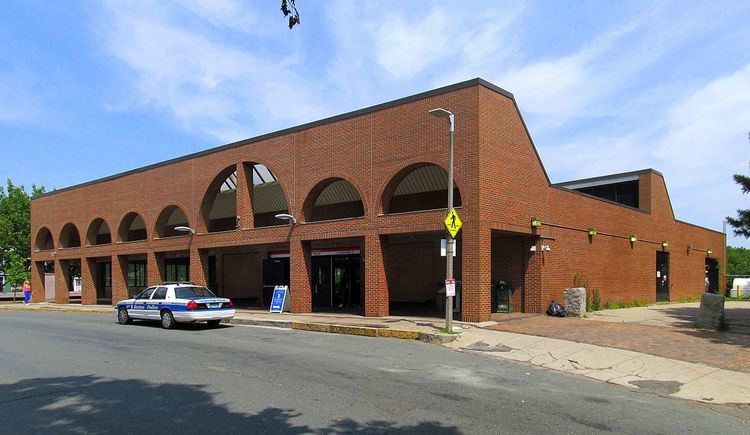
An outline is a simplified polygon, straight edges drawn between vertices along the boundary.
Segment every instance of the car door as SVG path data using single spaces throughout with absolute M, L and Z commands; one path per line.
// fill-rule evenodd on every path
M 167 287 L 159 286 L 154 292 L 147 306 L 147 319 L 153 319 L 157 320 L 160 318 L 162 305 L 166 303 Z
M 129 307 L 128 311 L 131 318 L 142 319 L 146 319 L 146 308 L 150 298 L 155 291 L 157 287 L 151 287 L 144 290 L 134 298 L 132 305 Z

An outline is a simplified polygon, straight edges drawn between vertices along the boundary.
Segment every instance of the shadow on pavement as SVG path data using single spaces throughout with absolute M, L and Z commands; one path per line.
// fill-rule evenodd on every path
M 434 422 L 423 422 L 410 426 L 402 426 L 386 421 L 372 421 L 361 423 L 351 419 L 338 420 L 326 428 L 312 428 L 306 425 L 298 425 L 291 421 L 302 415 L 291 409 L 267 408 L 255 414 L 233 412 L 224 405 L 215 402 L 212 393 L 205 391 L 204 386 L 176 384 L 150 384 L 138 379 L 112 380 L 89 375 L 85 376 L 27 379 L 11 384 L 0 385 L 0 420 L 4 430 L 13 433 L 93 433 L 97 432 L 132 433 L 274 433 L 297 434 L 303 433 L 332 434 L 358 432 L 388 433 L 395 434 L 408 433 L 459 434 L 457 428 Z

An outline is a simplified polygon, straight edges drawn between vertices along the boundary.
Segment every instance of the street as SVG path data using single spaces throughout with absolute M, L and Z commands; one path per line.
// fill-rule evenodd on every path
M 167 331 L 154 324 L 117 325 L 113 315 L 32 312 L 0 312 L 0 433 L 304 433 L 531 433 L 612 431 L 630 433 L 747 433 L 746 422 L 716 408 L 635 392 L 578 377 L 450 350 L 444 347 L 411 341 L 238 326 L 209 329 L 200 324 Z

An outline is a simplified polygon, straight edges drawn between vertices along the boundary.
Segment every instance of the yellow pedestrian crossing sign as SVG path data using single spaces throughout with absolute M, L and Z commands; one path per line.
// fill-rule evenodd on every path
M 462 226 L 462 222 L 457 213 L 453 207 L 449 212 L 444 221 L 445 226 L 449 233 L 450 233 L 452 238 L 455 238 L 456 234 L 458 233 Z

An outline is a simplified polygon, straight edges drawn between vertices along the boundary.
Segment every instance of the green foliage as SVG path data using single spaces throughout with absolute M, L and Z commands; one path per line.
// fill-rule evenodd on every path
M 649 306 L 650 304 L 649 302 L 636 300 L 630 301 L 619 301 L 613 302 L 607 301 L 604 305 L 604 309 L 617 309 L 628 308 Z
M 750 210 L 743 210 L 737 210 L 738 218 L 727 217 L 727 221 L 734 229 L 735 235 L 740 235 L 750 239 Z M 750 193 L 750 177 L 744 175 L 736 174 L 734 176 L 735 182 L 741 186 L 743 194 Z
M 600 291 L 598 288 L 594 288 L 591 292 L 591 300 L 590 304 L 588 303 L 589 297 L 587 293 L 587 305 L 591 305 L 590 306 L 590 310 L 588 306 L 587 307 L 587 311 L 599 311 L 601 308 L 601 300 Z
M 11 255 L 16 254 L 24 264 L 30 256 L 30 198 L 22 185 L 18 186 L 14 185 L 11 180 L 7 180 L 7 187 L 4 191 L 0 186 L 0 270 L 7 270 L 11 264 Z M 45 192 L 44 186 L 39 188 L 32 184 L 32 197 Z
M 590 286 L 589 285 L 588 281 L 584 279 L 582 275 L 577 272 L 574 274 L 573 281 L 573 288 L 587 288 Z
M 288 23 L 289 29 L 292 29 L 295 25 L 300 24 L 300 16 L 295 3 L 296 0 L 281 0 L 281 10 L 284 16 L 288 18 Z
M 590 285 L 588 280 L 583 277 L 580 273 L 576 272 L 573 278 L 573 288 L 585 288 L 587 293 L 586 298 L 586 311 L 589 312 L 593 311 L 597 311 L 601 309 L 601 298 L 600 291 L 597 287 L 592 289 Z
M 29 279 L 28 271 L 21 256 L 20 256 L 14 252 L 10 256 L 6 272 L 7 278 L 12 287 L 20 288 L 25 280 Z

